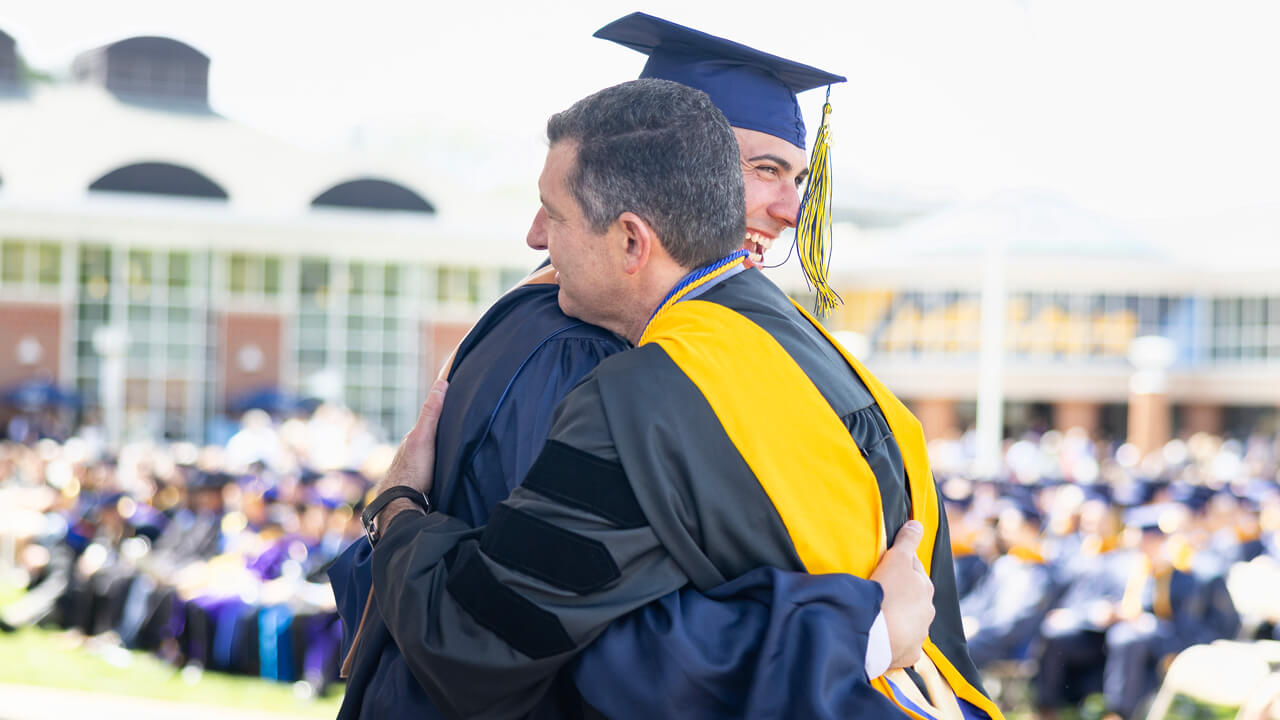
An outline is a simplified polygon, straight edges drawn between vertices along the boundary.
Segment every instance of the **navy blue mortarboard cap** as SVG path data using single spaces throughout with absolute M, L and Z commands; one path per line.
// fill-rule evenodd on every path
M 1113 489 L 1108 485 L 1097 483 L 1096 483 L 1081 486 L 1086 501 L 1102 501 L 1109 505 L 1113 504 Z
M 802 149 L 806 147 L 806 131 L 795 93 L 846 81 L 845 77 L 766 53 L 747 46 L 643 13 L 636 12 L 614 21 L 595 32 L 594 37 L 615 42 L 650 56 L 640 77 L 671 80 L 706 92 L 732 126 L 766 133 L 788 141 Z
M 1141 480 L 1132 480 L 1118 485 L 1113 489 L 1113 503 L 1121 507 L 1136 507 L 1149 503 L 1154 494 L 1150 484 Z
M 944 503 L 966 509 L 973 503 L 973 486 L 971 481 L 959 476 L 945 479 L 937 483 L 938 491 Z
M 1166 534 L 1176 527 L 1177 519 L 1177 503 L 1166 503 L 1157 505 L 1147 505 L 1136 507 L 1126 512 L 1124 520 L 1126 526 L 1145 532 Z
M 1214 489 L 1206 486 L 1186 484 L 1179 484 L 1174 487 L 1174 501 L 1182 504 L 1194 512 L 1197 512 L 1204 509 L 1215 494 Z
M 234 482 L 234 478 L 230 474 L 220 471 L 199 471 L 189 484 L 189 489 L 194 490 L 220 490 L 227 485 Z
M 1069 482 L 1063 474 L 1057 471 L 1045 474 L 1038 478 L 1032 485 L 1036 490 L 1043 489 L 1056 488 Z
M 1003 511 L 1005 509 L 1011 509 L 1015 510 L 1027 521 L 1040 525 L 1043 523 L 1043 514 L 1037 506 L 1031 497 L 1020 494 L 1016 494 L 1001 499 L 999 505 Z

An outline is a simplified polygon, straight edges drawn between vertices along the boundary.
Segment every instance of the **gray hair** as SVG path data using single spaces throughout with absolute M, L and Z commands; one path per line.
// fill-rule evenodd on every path
M 634 212 L 655 230 L 665 250 L 680 266 L 691 269 L 713 262 L 741 247 L 745 233 L 744 188 L 736 139 L 727 121 L 704 92 L 670 81 L 642 78 L 607 88 L 583 99 L 548 120 L 547 133 L 551 145 L 565 140 L 577 144 L 576 165 L 566 181 L 594 233 L 602 233 L 624 212 Z

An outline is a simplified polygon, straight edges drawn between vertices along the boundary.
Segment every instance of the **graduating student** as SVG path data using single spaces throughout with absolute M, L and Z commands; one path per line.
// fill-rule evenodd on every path
M 1026 655 L 1056 595 L 1057 590 L 1052 568 L 1045 560 L 1040 539 L 1044 518 L 1029 498 L 1019 498 L 1009 502 L 1000 512 L 997 522 L 998 539 L 1002 554 L 993 561 L 990 571 L 979 582 L 971 594 L 961 599 L 960 606 L 965 623 L 971 657 L 979 669 L 999 660 L 1022 658 Z
M 1103 687 L 1109 720 L 1135 717 L 1141 703 L 1157 689 L 1167 660 L 1191 645 L 1221 639 L 1208 619 L 1213 609 L 1208 585 L 1175 564 L 1166 539 L 1166 528 L 1172 528 L 1179 514 L 1175 505 L 1167 504 L 1138 507 L 1126 514 L 1126 526 L 1140 538 L 1124 594 L 1115 609 L 1115 621 L 1106 631 L 1106 653 Z
M 1088 489 L 1088 497 L 1080 507 L 1079 549 L 1060 559 L 1059 577 L 1066 589 L 1042 622 L 1037 675 L 1034 680 L 1037 707 L 1041 717 L 1054 718 L 1059 707 L 1080 702 L 1088 693 L 1102 690 L 1102 667 L 1106 652 L 1106 630 L 1114 620 L 1114 608 L 1120 603 L 1137 557 L 1136 552 L 1119 547 L 1123 531 L 1122 510 L 1115 506 L 1105 486 Z
M 553 409 L 575 384 L 604 358 L 630 345 L 613 333 L 562 313 L 551 268 L 500 298 L 458 347 L 449 372 L 451 386 L 440 425 L 432 502 L 438 508 L 476 527 L 486 522 L 493 508 L 522 480 L 548 437 Z M 910 611 L 879 615 L 880 587 L 851 576 L 820 578 L 763 570 L 707 597 L 693 590 L 672 594 L 636 617 L 634 623 L 612 637 L 608 634 L 580 666 L 580 683 L 599 686 L 592 673 L 619 664 L 612 698 L 624 697 L 624 681 L 652 702 L 659 679 L 632 672 L 636 640 L 645 637 L 660 647 L 680 646 L 685 666 L 664 665 L 669 692 L 697 692 L 710 711 L 741 717 L 749 700 L 726 692 L 771 669 L 751 659 L 766 656 L 780 663 L 799 653 L 813 656 L 799 629 L 820 619 L 833 627 L 828 636 L 841 651 L 865 646 L 864 656 L 850 660 L 860 673 L 878 677 L 892 662 L 894 642 L 910 645 L 909 637 L 922 636 L 928 617 L 919 618 L 908 633 L 897 628 Z M 707 91 L 733 124 L 745 189 L 747 263 L 758 262 L 785 228 L 795 226 L 800 216 L 800 188 L 809 174 L 804 127 L 794 93 L 836 82 L 843 78 L 636 12 L 596 33 L 650 55 L 644 75 L 677 81 Z M 362 633 L 347 668 L 350 676 L 341 717 L 374 717 L 396 712 L 436 713 L 373 610 L 362 624 L 370 587 L 368 543 L 350 547 L 330 573 L 349 636 L 358 625 Z M 579 700 L 572 684 L 564 677 L 533 714 L 540 716 L 572 715 Z M 729 623 L 735 628 L 741 661 L 724 663 L 723 635 L 715 628 Z M 785 679 L 772 676 L 777 693 L 804 696 Z M 530 231 L 529 246 L 545 251 L 545 233 Z M 628 709 L 643 714 L 644 703 L 632 703 Z M 814 242 L 806 242 L 812 260 Z M 884 601 L 890 607 L 898 592 Z
M 827 716 L 1002 717 L 979 686 L 961 631 L 946 531 L 919 424 L 895 398 L 757 270 L 744 269 L 742 179 L 732 132 L 704 95 L 672 82 L 642 79 L 597 93 L 549 121 L 550 152 L 539 185 L 543 202 L 532 232 L 544 233 L 560 280 L 558 303 L 565 312 L 614 331 L 639 347 L 607 359 L 565 397 L 553 421 L 549 439 L 520 487 L 498 506 L 482 531 L 442 513 L 428 513 L 414 488 L 428 487 L 434 421 L 422 422 L 408 437 L 366 515 L 372 519 L 374 593 L 379 611 L 418 680 L 449 715 L 515 716 L 529 711 L 546 692 L 559 670 L 619 617 L 688 585 L 707 592 L 758 567 L 870 577 L 901 527 L 924 536 L 914 557 L 932 577 L 936 617 L 922 648 L 905 650 L 894 664 L 913 666 L 873 678 L 842 665 L 807 675 L 805 702 Z M 762 688 L 772 677 L 740 691 L 764 693 L 775 714 L 790 714 L 787 701 Z M 741 379 L 765 367 L 771 381 L 745 392 Z

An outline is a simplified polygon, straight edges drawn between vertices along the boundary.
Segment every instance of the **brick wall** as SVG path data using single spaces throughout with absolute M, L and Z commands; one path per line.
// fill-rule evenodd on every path
M 57 383 L 65 382 L 59 376 L 59 367 L 62 312 L 59 306 L 5 303 L 0 309 L 0 387 L 12 385 L 27 379 L 38 377 L 47 378 Z M 23 364 L 19 346 L 23 346 L 27 352 L 38 348 L 38 360 L 33 364 Z
M 268 386 L 278 386 L 280 382 L 280 363 L 282 328 L 282 318 L 278 315 L 238 313 L 226 313 L 219 320 L 219 365 L 223 373 L 224 402 L 249 391 Z M 243 367 L 242 359 L 257 361 L 257 367 Z

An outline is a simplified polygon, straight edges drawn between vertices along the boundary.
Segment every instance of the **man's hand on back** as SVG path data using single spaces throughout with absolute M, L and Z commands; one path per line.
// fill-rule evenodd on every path
M 375 487 L 375 496 L 396 485 L 408 486 L 427 494 L 433 485 L 436 430 L 448 385 L 447 381 L 436 379 L 421 410 L 416 424 L 404 437 L 384 477 Z M 392 517 L 399 512 L 416 507 L 410 500 L 398 499 L 391 502 L 379 515 L 377 522 L 379 528 L 386 528 Z
M 893 544 L 885 553 L 871 576 L 871 580 L 879 582 L 884 592 L 881 608 L 888 630 L 892 655 L 891 668 L 907 667 L 919 660 L 935 611 L 933 604 L 933 585 L 916 554 L 923 535 L 923 526 L 917 521 L 909 521 L 900 530 Z

